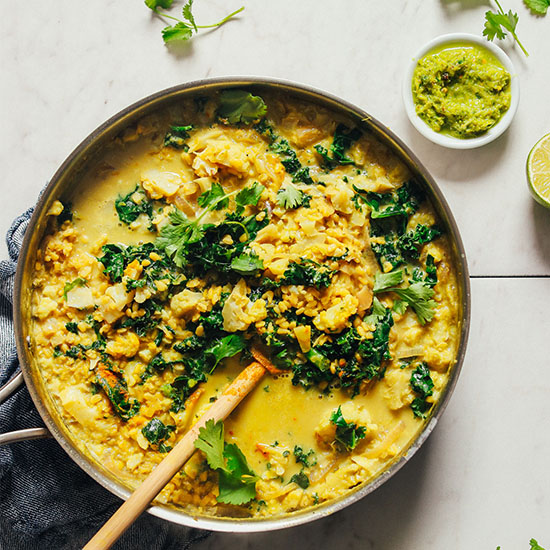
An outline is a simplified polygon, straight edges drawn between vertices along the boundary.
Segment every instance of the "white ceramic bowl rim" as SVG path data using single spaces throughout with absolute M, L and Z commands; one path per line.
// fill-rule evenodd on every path
M 466 33 L 451 33 L 439 36 L 430 41 L 417 51 L 407 69 L 403 83 L 403 100 L 408 117 L 415 128 L 426 138 L 439 145 L 456 149 L 466 149 L 475 148 L 486 144 L 498 138 L 509 126 L 516 112 L 519 101 L 519 80 L 514 67 L 510 59 L 502 49 L 490 42 L 478 36 Z M 439 133 L 431 129 L 416 113 L 412 90 L 412 78 L 419 59 L 435 48 L 444 44 L 453 42 L 472 43 L 485 48 L 494 55 L 511 75 L 511 103 L 509 108 L 497 124 L 478 137 L 467 139 L 463 139 Z

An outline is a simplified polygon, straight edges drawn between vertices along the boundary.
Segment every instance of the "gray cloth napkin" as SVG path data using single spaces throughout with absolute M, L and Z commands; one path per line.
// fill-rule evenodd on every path
M 53 439 L 14 443 L 0 448 L 0 550 L 71 550 L 81 548 L 123 502 L 100 486 L 75 464 Z M 0 385 L 4 384 L 14 375 L 18 368 L 12 318 L 12 304 L 13 284 L 19 250 L 33 210 L 32 207 L 14 221 L 6 236 L 10 260 L 0 262 Z M 186 549 L 208 536 L 208 532 L 178 526 L 145 513 L 121 538 L 112 548 L 118 550 L 167 550 Z M 44 425 L 26 388 L 22 388 L 0 405 L 0 433 Z

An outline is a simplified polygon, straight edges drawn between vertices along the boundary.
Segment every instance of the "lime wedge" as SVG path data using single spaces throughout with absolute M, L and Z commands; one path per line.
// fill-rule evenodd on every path
M 536 201 L 550 209 L 550 134 L 547 134 L 537 142 L 530 152 L 527 159 L 527 174 L 530 191 Z

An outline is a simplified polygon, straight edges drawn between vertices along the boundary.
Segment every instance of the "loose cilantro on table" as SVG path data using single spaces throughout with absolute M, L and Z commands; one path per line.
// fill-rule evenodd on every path
M 231 13 L 220 21 L 214 24 L 208 25 L 197 25 L 194 17 L 192 13 L 193 0 L 188 0 L 183 7 L 182 12 L 183 21 L 179 19 L 159 10 L 159 8 L 168 9 L 172 8 L 173 0 L 145 0 L 145 5 L 159 16 L 176 21 L 174 25 L 165 27 L 162 31 L 162 36 L 165 43 L 176 42 L 183 42 L 187 41 L 200 29 L 214 28 L 222 25 L 236 15 L 244 10 L 244 6 Z
M 258 478 L 248 464 L 246 458 L 237 445 L 224 442 L 224 426 L 222 421 L 215 422 L 209 419 L 204 427 L 200 428 L 198 438 L 194 444 L 196 448 L 204 452 L 209 466 L 218 472 L 219 480 L 219 491 L 218 502 L 237 505 L 244 504 L 255 498 L 256 494 L 255 484 Z
M 523 45 L 520 41 L 516 33 L 516 29 L 519 19 L 518 15 L 510 10 L 506 13 L 505 13 L 498 0 L 494 0 L 497 6 L 497 12 L 489 11 L 485 12 L 485 22 L 483 34 L 489 41 L 493 41 L 495 37 L 499 39 L 504 39 L 507 35 L 507 31 L 509 31 L 525 55 L 529 55 Z
M 221 91 L 220 98 L 220 102 L 216 113 L 220 121 L 227 124 L 241 124 L 249 125 L 257 122 L 267 114 L 267 107 L 261 96 L 255 96 L 245 90 L 235 89 Z
M 411 404 L 411 407 L 415 416 L 421 418 L 425 418 L 427 411 L 431 408 L 432 404 L 425 399 L 433 394 L 434 383 L 431 377 L 429 368 L 425 362 L 421 362 L 415 369 L 412 374 L 410 380 L 410 385 L 414 392 L 418 395 Z
M 364 426 L 360 426 L 355 423 L 349 423 L 344 419 L 340 405 L 338 409 L 331 414 L 330 420 L 332 424 L 336 425 L 335 440 L 343 450 L 351 451 L 357 446 L 358 442 L 366 436 L 366 429 Z
M 524 0 L 524 4 L 530 9 L 533 14 L 542 16 L 547 14 L 548 7 L 550 6 L 550 0 Z
M 176 425 L 165 425 L 160 419 L 155 417 L 148 422 L 142 429 L 141 432 L 150 443 L 158 448 L 159 452 L 163 453 L 170 451 L 172 447 L 165 444 L 165 441 L 169 438 L 171 433 L 176 430 Z

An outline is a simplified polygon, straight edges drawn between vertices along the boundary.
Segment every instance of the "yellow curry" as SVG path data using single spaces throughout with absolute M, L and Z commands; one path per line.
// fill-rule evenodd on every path
M 244 90 L 229 90 L 180 103 L 143 119 L 114 140 L 87 168 L 68 201 L 56 201 L 50 210 L 51 228 L 39 250 L 33 280 L 31 345 L 46 385 L 70 431 L 91 456 L 131 488 L 143 480 L 252 358 L 251 349 L 260 350 L 279 372 L 267 376 L 225 422 L 204 428 L 196 452 L 156 499 L 194 513 L 234 517 L 269 517 L 327 502 L 376 477 L 408 449 L 445 388 L 458 344 L 458 288 L 448 240 L 429 201 L 403 164 L 376 139 L 347 120 L 319 106 L 276 95 L 255 96 Z

